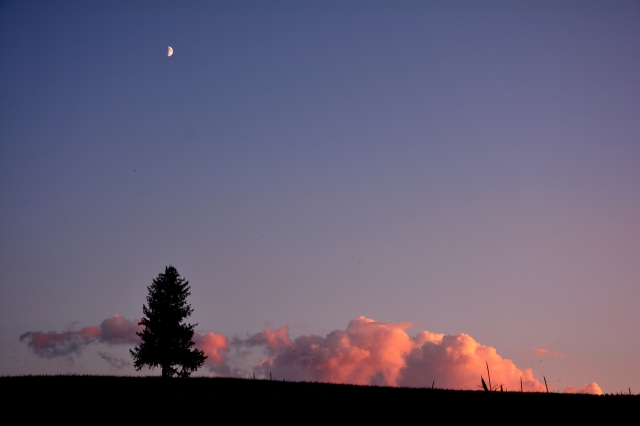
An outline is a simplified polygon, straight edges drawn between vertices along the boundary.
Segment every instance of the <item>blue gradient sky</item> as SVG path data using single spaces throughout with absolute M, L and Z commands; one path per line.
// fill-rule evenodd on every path
M 17 338 L 27 330 L 61 330 L 74 320 L 91 326 L 116 313 L 139 318 L 150 281 L 170 263 L 191 282 L 194 320 L 200 329 L 233 336 L 261 330 L 264 322 L 290 326 L 292 335 L 328 332 L 363 314 L 382 322 L 412 321 L 412 332 L 466 333 L 522 366 L 561 384 L 599 383 L 606 393 L 640 385 L 640 3 L 623 1 L 413 2 L 2 2 L 0 10 L 0 374 L 110 372 L 89 352 L 73 366 L 35 358 Z M 563 352 L 566 357 L 535 358 L 531 351 L 542 347 Z M 165 56 L 169 44 L 176 54 Z

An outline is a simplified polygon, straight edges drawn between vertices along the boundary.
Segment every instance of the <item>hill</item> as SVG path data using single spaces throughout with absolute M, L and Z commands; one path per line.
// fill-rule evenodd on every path
M 214 421 L 224 419 L 263 421 L 312 422 L 319 420 L 348 421 L 428 421 L 436 419 L 484 421 L 548 421 L 590 419 L 605 415 L 609 422 L 618 417 L 635 414 L 640 406 L 640 397 L 636 395 L 606 395 L 602 396 L 571 394 L 468 391 L 416 388 L 399 388 L 318 383 L 219 378 L 164 379 L 156 377 L 77 376 L 23 376 L 0 378 L 4 405 L 11 410 L 18 410 L 31 419 L 44 420 L 59 416 L 80 419 L 85 416 L 115 419 L 139 419 Z

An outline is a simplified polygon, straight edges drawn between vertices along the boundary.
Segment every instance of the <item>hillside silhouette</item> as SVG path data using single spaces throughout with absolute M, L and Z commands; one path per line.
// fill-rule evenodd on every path
M 400 388 L 320 383 L 221 378 L 162 379 L 158 377 L 70 376 L 23 376 L 0 378 L 6 406 L 25 414 L 31 419 L 50 419 L 52 415 L 70 416 L 79 419 L 85 416 L 119 419 L 139 418 L 165 420 L 169 417 L 182 420 L 209 421 L 213 419 L 227 418 L 239 421 L 263 421 L 270 420 L 292 422 L 316 420 L 351 421 L 415 421 L 428 423 L 430 419 L 447 418 L 456 423 L 462 420 L 485 421 L 521 421 L 533 417 L 541 421 L 592 419 L 596 416 L 606 416 L 609 422 L 616 418 L 635 413 L 640 403 L 640 396 L 623 394 L 602 396 L 577 394 L 463 391 L 422 388 Z

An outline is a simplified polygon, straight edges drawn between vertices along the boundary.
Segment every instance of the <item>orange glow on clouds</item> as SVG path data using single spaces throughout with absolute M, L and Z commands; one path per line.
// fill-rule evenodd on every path
M 205 364 L 210 366 L 219 367 L 225 362 L 225 356 L 228 351 L 228 340 L 226 336 L 209 332 L 203 336 L 198 333 L 194 333 L 193 340 L 197 349 L 202 350 L 207 357 Z
M 361 317 L 350 322 L 346 331 L 334 330 L 325 337 L 310 335 L 303 335 L 290 342 L 287 346 L 271 352 L 275 355 L 262 361 L 257 370 L 264 373 L 273 372 L 276 376 L 296 380 L 308 380 L 326 382 L 362 384 L 384 384 L 394 386 L 398 385 L 401 369 L 405 366 L 404 357 L 412 349 L 412 342 L 403 329 L 407 324 L 397 325 L 386 323 L 380 323 Z M 281 333 L 287 329 L 283 327 L 274 333 Z
M 424 387 L 436 382 L 440 388 L 464 389 L 477 389 L 482 374 L 486 377 L 486 361 L 490 365 L 493 384 L 501 384 L 513 390 L 519 389 L 521 376 L 526 391 L 544 391 L 544 385 L 534 378 L 531 370 L 520 371 L 512 362 L 499 356 L 494 348 L 481 345 L 470 336 L 463 334 L 451 336 L 424 331 L 412 338 L 404 331 L 409 325 L 377 322 L 372 319 L 361 317 L 350 322 L 345 330 L 334 330 L 326 336 L 304 335 L 297 338 L 286 348 L 270 351 L 274 354 L 261 362 L 259 369 L 265 374 L 269 372 L 280 378 L 342 383 Z M 276 331 L 281 333 L 287 329 L 283 328 Z
M 76 331 L 74 329 L 77 322 L 70 324 L 65 332 L 26 332 L 20 336 L 20 341 L 26 341 L 29 348 L 40 357 L 49 358 L 74 354 L 79 355 L 85 346 L 93 342 L 100 342 L 110 344 L 135 344 L 139 342 L 139 337 L 135 334 L 142 329 L 138 324 L 139 320 L 128 320 L 115 313 L 113 317 L 105 319 L 99 326 L 89 326 Z
M 593 382 L 583 386 L 579 388 L 571 386 L 566 386 L 562 389 L 564 393 L 578 393 L 591 394 L 602 395 L 603 393 L 601 389 L 597 383 Z
M 491 381 L 493 385 L 502 385 L 508 390 L 520 390 L 520 382 L 522 378 L 523 391 L 544 391 L 545 387 L 541 382 L 533 377 L 532 369 L 519 370 L 511 360 L 502 358 L 497 352 L 495 348 L 482 345 L 466 334 L 446 335 L 437 341 L 427 341 L 422 344 L 418 342 L 407 358 L 407 367 L 404 372 L 403 386 L 423 386 L 427 383 L 436 383 L 439 387 L 457 389 L 478 389 L 481 375 L 487 381 L 486 366 L 488 362 L 491 374 Z
M 563 357 L 566 355 L 562 353 L 555 351 L 548 351 L 547 349 L 541 348 L 535 348 L 533 352 L 534 357 L 535 356 L 550 356 L 555 357 L 560 356 L 558 357 Z
M 264 377 L 271 375 L 278 379 L 372 385 L 428 387 L 434 383 L 436 388 L 459 389 L 478 389 L 481 375 L 486 380 L 486 363 L 490 368 L 492 385 L 502 385 L 506 390 L 519 391 L 521 380 L 523 391 L 545 392 L 545 385 L 534 377 L 532 369 L 519 370 L 511 360 L 501 357 L 493 347 L 482 345 L 466 334 L 446 335 L 423 331 L 412 337 L 405 331 L 412 324 L 379 322 L 362 316 L 349 322 L 345 330 L 334 330 L 324 336 L 306 334 L 290 340 L 287 326 L 271 331 L 268 327 L 262 332 L 249 336 L 245 339 L 235 338 L 231 343 L 237 350 L 229 357 L 230 347 L 227 336 L 210 332 L 205 334 L 195 333 L 193 339 L 196 347 L 207 355 L 205 366 L 221 375 L 242 374 L 239 369 L 230 367 L 229 362 L 240 360 L 254 347 L 264 349 L 266 355 L 253 370 Z M 20 337 L 36 355 L 45 358 L 79 355 L 83 348 L 93 342 L 114 345 L 138 345 L 140 340 L 136 333 L 142 329 L 138 320 L 128 320 L 117 314 L 99 324 L 74 331 L 75 322 L 64 332 L 27 332 Z M 580 387 L 565 386 L 563 392 L 602 394 L 597 383 L 590 383 Z M 533 353 L 539 356 L 564 356 L 539 347 Z
M 493 347 L 482 345 L 466 334 L 446 335 L 424 331 L 411 338 L 406 332 L 407 323 L 396 324 L 379 322 L 363 317 L 350 321 L 346 330 L 334 330 L 324 337 L 315 335 L 303 335 L 292 340 L 282 337 L 280 342 L 290 342 L 286 345 L 277 346 L 267 344 L 268 336 L 277 335 L 282 336 L 288 329 L 283 327 L 273 332 L 266 330 L 261 340 L 258 334 L 246 340 L 252 346 L 258 341 L 264 341 L 269 354 L 256 369 L 266 377 L 271 373 L 274 377 L 290 380 L 302 380 L 341 383 L 420 387 L 431 386 L 434 381 L 436 387 L 454 389 L 478 389 L 481 375 L 486 379 L 486 362 L 490 368 L 492 385 L 502 385 L 507 390 L 520 390 L 520 380 L 524 391 L 545 392 L 545 385 L 534 377 L 532 369 L 519 370 L 511 360 L 502 358 Z M 582 392 L 597 393 L 596 383 L 579 388 Z

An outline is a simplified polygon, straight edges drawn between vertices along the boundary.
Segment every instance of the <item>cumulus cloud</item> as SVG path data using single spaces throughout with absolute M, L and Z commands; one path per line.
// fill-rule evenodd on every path
M 407 325 L 376 322 L 367 318 L 361 317 L 350 322 L 345 330 L 334 330 L 325 337 L 313 335 L 303 335 L 291 341 L 286 334 L 286 326 L 273 332 L 265 330 L 264 337 L 267 349 L 272 355 L 262 361 L 256 370 L 266 375 L 270 372 L 279 378 L 298 380 L 360 384 L 397 385 L 401 375 L 401 370 L 405 365 L 404 358 L 413 346 L 411 340 L 404 330 Z M 253 343 L 259 339 L 252 338 Z M 273 338 L 280 335 L 279 339 Z
M 424 331 L 413 337 L 408 335 L 405 330 L 411 325 L 403 322 L 398 324 L 381 322 L 363 317 L 348 322 L 347 330 L 334 330 L 325 336 L 303 335 L 291 340 L 286 326 L 273 331 L 269 329 L 243 340 L 239 339 L 234 340 L 235 345 L 262 346 L 268 355 L 255 369 L 265 377 L 270 374 L 279 379 L 375 385 L 426 387 L 435 382 L 436 387 L 455 389 L 477 389 L 482 375 L 487 380 L 486 364 L 489 364 L 492 385 L 501 385 L 507 390 L 520 390 L 521 380 L 523 391 L 545 391 L 545 385 L 534 377 L 531 369 L 520 370 L 511 360 L 501 357 L 493 347 L 482 345 L 466 334 L 446 335 Z
M 140 338 L 136 335 L 136 331 L 141 331 L 142 327 L 138 324 L 140 320 L 128 320 L 120 315 L 116 314 L 106 319 L 98 326 L 90 326 L 75 330 L 78 324 L 77 322 L 71 323 L 64 332 L 51 331 L 47 332 L 37 331 L 24 333 L 19 337 L 20 341 L 25 341 L 30 349 L 37 355 L 44 358 L 53 358 L 80 354 L 85 347 L 91 343 L 98 342 L 112 345 L 119 344 L 136 344 L 140 342 Z
M 562 389 L 564 393 L 574 393 L 589 394 L 602 395 L 603 393 L 601 389 L 597 383 L 593 382 L 585 385 L 581 387 L 566 386 Z
M 212 371 L 222 374 L 229 374 L 229 368 L 225 362 L 226 355 L 229 350 L 229 343 L 227 337 L 223 335 L 210 332 L 203 335 L 196 332 L 193 337 L 193 340 L 197 349 L 202 350 L 207 358 L 205 361 L 205 365 Z
M 430 338 L 421 343 L 420 333 L 416 339 L 416 345 L 406 358 L 406 367 L 403 372 L 402 386 L 424 386 L 435 381 L 438 387 L 456 389 L 477 389 L 481 376 L 488 380 L 486 368 L 487 363 L 490 369 L 492 385 L 501 385 L 508 390 L 520 390 L 520 379 L 524 391 L 544 391 L 545 387 L 541 382 L 533 377 L 532 369 L 521 370 L 517 368 L 513 361 L 501 357 L 493 347 L 483 345 L 477 342 L 468 334 L 444 335 L 438 340 Z
M 429 387 L 435 382 L 435 387 L 453 389 L 478 389 L 482 376 L 488 382 L 486 367 L 488 363 L 492 385 L 502 385 L 505 390 L 520 390 L 521 383 L 524 391 L 545 392 L 545 385 L 534 377 L 532 369 L 519 370 L 514 362 L 499 355 L 495 348 L 481 344 L 467 334 L 446 335 L 423 331 L 412 337 L 407 333 L 408 323 L 387 323 L 360 317 L 349 322 L 345 330 L 333 330 L 325 336 L 307 334 L 291 339 L 286 326 L 273 330 L 267 325 L 264 331 L 242 338 L 229 339 L 223 335 L 210 332 L 203 334 L 194 332 L 193 340 L 197 349 L 202 350 L 207 357 L 204 365 L 211 371 L 221 375 L 243 375 L 239 368 L 229 366 L 246 358 L 250 352 L 259 349 L 263 357 L 253 370 L 264 377 L 271 375 L 278 379 L 372 385 Z M 136 333 L 142 330 L 138 320 L 127 320 L 118 314 L 104 320 L 100 325 L 77 329 L 77 323 L 70 324 L 65 332 L 27 332 L 20 337 L 36 355 L 45 358 L 79 355 L 85 346 L 93 342 L 114 345 L 132 345 L 141 343 Z M 602 394 L 601 389 L 595 382 L 579 387 L 564 386 L 564 392 Z M 99 355 L 114 368 L 120 369 L 131 364 L 127 362 L 101 351 Z M 564 356 L 539 347 L 533 353 L 539 356 Z
M 136 332 L 142 332 L 143 327 L 139 325 L 140 319 L 128 320 L 118 314 L 116 314 L 110 318 L 103 320 L 100 326 L 100 341 L 104 343 L 113 344 L 140 344 L 140 339 Z

